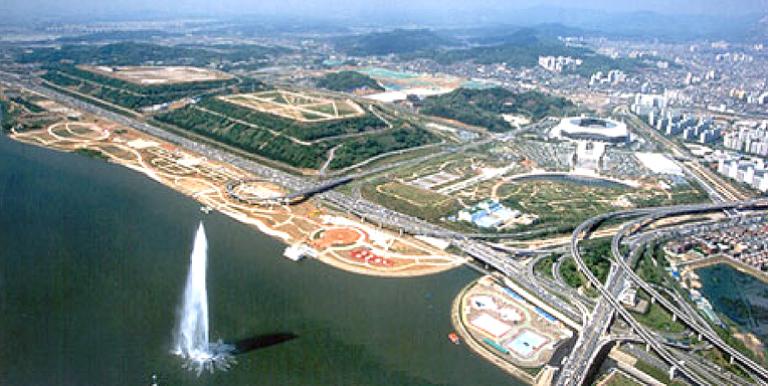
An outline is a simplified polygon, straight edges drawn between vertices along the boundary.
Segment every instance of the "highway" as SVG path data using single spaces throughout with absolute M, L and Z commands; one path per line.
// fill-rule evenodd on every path
M 579 385 L 583 383 L 595 357 L 605 342 L 604 338 L 611 321 L 616 314 L 625 319 L 635 333 L 664 360 L 673 365 L 679 365 L 678 361 L 658 339 L 632 317 L 616 299 L 628 280 L 635 282 L 659 301 L 665 299 L 633 273 L 618 248 L 626 232 L 619 232 L 614 238 L 616 245 L 614 257 L 618 264 L 612 266 L 605 286 L 592 274 L 581 257 L 578 247 L 580 237 L 587 234 L 598 224 L 608 219 L 643 216 L 655 219 L 673 215 L 732 209 L 752 209 L 757 205 L 768 206 L 766 202 L 742 201 L 725 203 L 631 210 L 606 214 L 589 219 L 574 230 L 571 241 L 571 253 L 579 268 L 601 296 L 592 314 L 586 317 L 586 325 L 569 360 L 558 375 L 557 385 Z M 474 240 L 460 233 L 447 230 L 417 218 L 388 209 L 363 199 L 350 197 L 334 190 L 324 190 L 317 193 L 318 198 L 363 220 L 415 235 L 422 235 L 451 239 L 457 247 L 508 277 L 572 320 L 580 320 L 583 314 L 579 309 L 552 294 L 553 288 L 546 288 L 526 274 L 526 268 L 505 253 L 498 252 L 486 243 Z M 156 127 L 142 121 L 121 115 L 43 87 L 27 79 L 0 73 L 0 80 L 25 88 L 78 109 L 125 125 L 199 153 L 217 161 L 229 163 L 283 186 L 294 192 L 308 192 L 319 187 L 314 181 L 278 170 L 203 142 L 199 142 Z M 670 311 L 713 344 L 764 379 L 768 379 L 768 372 L 744 355 L 726 345 L 710 331 L 705 330 L 687 314 L 668 304 Z M 685 366 L 678 366 L 679 370 L 693 383 L 706 384 L 705 380 Z
M 573 232 L 571 243 L 572 254 L 580 270 L 600 293 L 601 298 L 590 322 L 583 330 L 566 365 L 561 369 L 556 384 L 561 385 L 579 385 L 584 383 L 595 356 L 594 351 L 602 346 L 600 340 L 608 327 L 599 323 L 609 324 L 610 320 L 603 315 L 617 312 L 646 343 L 652 349 L 664 360 L 678 369 L 688 380 L 697 384 L 710 384 L 679 362 L 644 326 L 640 325 L 618 301 L 617 280 L 623 278 L 630 279 L 653 296 L 663 300 L 674 314 L 696 332 L 762 378 L 768 380 L 768 372 L 749 358 L 724 343 L 711 330 L 703 328 L 684 312 L 675 307 L 635 274 L 631 269 L 626 257 L 621 252 L 619 246 L 629 229 L 637 230 L 638 224 L 647 224 L 665 217 L 735 209 L 739 210 L 768 209 L 768 200 L 752 200 L 748 201 L 653 208 L 641 211 L 637 210 L 620 211 L 597 216 L 584 222 Z M 610 274 L 604 286 L 591 272 L 582 258 L 578 246 L 579 239 L 592 231 L 596 225 L 608 219 L 640 215 L 645 214 L 642 218 L 624 226 L 612 239 L 612 255 L 617 264 L 612 265 Z M 607 309 L 609 304 L 613 310 Z
M 619 246 L 621 242 L 629 233 L 633 233 L 636 223 L 629 223 L 617 233 L 612 240 L 612 253 L 618 265 L 639 288 L 641 288 L 666 309 L 674 315 L 677 319 L 710 343 L 753 372 L 757 374 L 764 380 L 768 380 L 768 371 L 750 358 L 728 345 L 711 329 L 702 327 L 698 320 L 691 318 L 689 314 L 674 305 L 654 288 L 635 273 L 622 255 Z M 643 221 L 657 221 L 664 217 L 680 215 L 690 213 L 692 209 L 700 213 L 699 209 L 682 208 L 678 210 L 673 210 L 656 214 Z M 740 207 L 744 209 L 738 202 L 714 205 L 704 210 L 708 211 L 723 210 Z M 768 201 L 761 203 L 755 203 L 751 209 L 759 208 L 764 209 L 768 208 Z
M 611 218 L 633 215 L 633 210 L 600 215 L 586 221 L 574 230 L 571 243 L 572 255 L 580 270 L 602 297 L 593 313 L 594 317 L 582 331 L 568 361 L 558 374 L 555 385 L 583 385 L 586 381 L 598 350 L 604 345 L 601 340 L 607 330 L 614 313 L 619 314 L 630 326 L 633 332 L 637 334 L 663 359 L 668 363 L 677 364 L 677 360 L 645 327 L 635 320 L 617 299 L 620 284 L 627 277 L 622 273 L 613 264 L 605 285 L 591 272 L 581 256 L 578 243 L 582 235 L 586 236 L 597 224 Z M 681 372 L 690 380 L 703 386 L 708 383 L 698 375 L 682 367 Z

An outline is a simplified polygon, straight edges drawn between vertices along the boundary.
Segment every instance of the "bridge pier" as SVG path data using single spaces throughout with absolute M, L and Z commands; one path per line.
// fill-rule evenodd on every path
M 669 379 L 672 380 L 674 379 L 677 368 L 674 364 L 673 366 L 670 367 L 668 375 Z
M 730 356 L 729 360 L 729 364 L 733 365 L 735 361 L 735 358 L 732 356 Z
M 675 322 L 677 321 L 677 316 L 674 312 L 672 315 L 672 321 Z
M 655 304 L 656 300 L 655 297 L 651 297 L 651 304 Z
M 697 338 L 700 342 L 701 341 L 703 337 L 701 333 L 700 332 L 697 336 Z
M 650 344 L 646 344 L 645 346 L 645 350 L 646 352 L 650 352 Z

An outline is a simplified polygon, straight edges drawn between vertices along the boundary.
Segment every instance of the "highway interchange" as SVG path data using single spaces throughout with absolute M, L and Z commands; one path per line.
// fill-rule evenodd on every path
M 617 300 L 621 292 L 630 282 L 642 289 L 686 326 L 748 370 L 761 383 L 768 381 L 768 371 L 745 355 L 726 344 L 694 310 L 676 306 L 632 271 L 632 260 L 645 243 L 669 235 L 669 230 L 639 231 L 644 227 L 666 217 L 724 211 L 733 216 L 740 216 L 743 211 L 768 209 L 768 201 L 725 201 L 736 197 L 731 191 L 718 186 L 712 187 L 700 177 L 700 172 L 688 172 L 706 188 L 716 203 L 630 210 L 604 214 L 587 220 L 574 230 L 571 238 L 570 252 L 579 269 L 599 293 L 598 299 L 590 299 L 563 285 L 561 280 L 546 280 L 533 273 L 533 267 L 539 258 L 530 259 L 527 266 L 516 257 L 520 251 L 504 250 L 468 235 L 448 230 L 414 217 L 388 209 L 358 197 L 351 197 L 331 189 L 353 178 L 359 178 L 422 159 L 402 161 L 364 172 L 318 183 L 310 178 L 301 177 L 264 165 L 242 155 L 225 150 L 209 142 L 183 136 L 137 119 L 116 113 L 42 86 L 32 78 L 0 72 L 0 81 L 29 90 L 82 111 L 117 122 L 202 154 L 212 159 L 234 165 L 287 188 L 293 192 L 282 198 L 290 200 L 313 194 L 327 204 L 356 216 L 362 220 L 414 235 L 432 236 L 451 240 L 452 244 L 508 280 L 530 292 L 536 299 L 548 305 L 562 316 L 581 323 L 581 330 L 571 353 L 557 374 L 555 384 L 560 385 L 581 385 L 589 381 L 590 372 L 604 347 L 618 340 L 642 341 L 689 382 L 695 384 L 740 383 L 737 379 L 719 377 L 673 350 L 655 334 L 637 321 Z M 579 241 L 585 238 L 603 222 L 617 219 L 629 219 L 612 238 L 612 266 L 606 282 L 602 284 L 590 271 L 579 252 Z M 609 328 L 618 315 L 630 328 L 629 335 L 618 338 L 609 334 Z M 622 252 L 621 245 L 626 242 L 630 246 L 628 255 Z M 555 294 L 566 294 L 573 298 L 570 303 Z
M 700 323 L 674 305 L 633 272 L 627 256 L 621 252 L 620 247 L 622 240 L 641 224 L 649 224 L 666 217 L 730 210 L 761 210 L 768 209 L 768 200 L 749 201 L 694 205 L 614 212 L 594 217 L 581 224 L 573 233 L 571 243 L 571 253 L 579 268 L 595 289 L 600 292 L 601 298 L 581 334 L 565 367 L 561 369 L 557 385 L 577 385 L 584 384 L 594 360 L 604 343 L 601 339 L 605 334 L 614 313 L 620 315 L 629 325 L 632 331 L 640 336 L 646 344 L 664 360 L 675 367 L 691 383 L 704 385 L 712 383 L 677 359 L 663 344 L 631 315 L 621 304 L 618 299 L 620 292 L 626 285 L 626 280 L 631 280 L 672 313 L 677 319 L 755 374 L 763 381 L 768 380 L 768 371 L 745 355 L 727 345 L 710 329 L 702 327 Z M 640 219 L 628 223 L 613 237 L 611 246 L 613 265 L 604 285 L 589 269 L 582 257 L 578 244 L 580 240 L 588 235 L 598 224 L 610 219 L 642 215 Z

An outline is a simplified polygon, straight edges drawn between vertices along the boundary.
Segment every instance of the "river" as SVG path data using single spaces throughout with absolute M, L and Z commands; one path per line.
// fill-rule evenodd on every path
M 422 278 L 404 279 L 373 278 L 339 271 L 311 259 L 296 263 L 281 257 L 283 245 L 249 227 L 217 213 L 202 215 L 196 202 L 133 171 L 98 160 L 25 145 L 0 136 L 0 385 L 147 385 L 155 373 L 161 385 L 457 385 L 521 384 L 461 346 L 451 345 L 445 335 L 452 330 L 449 313 L 452 300 L 460 289 L 478 276 L 466 267 Z M 195 231 L 201 218 L 205 222 L 209 243 L 209 291 L 212 338 L 230 342 L 272 334 L 293 334 L 297 338 L 237 356 L 238 363 L 231 371 L 197 376 L 180 368 L 179 359 L 169 353 L 177 309 L 182 293 Z

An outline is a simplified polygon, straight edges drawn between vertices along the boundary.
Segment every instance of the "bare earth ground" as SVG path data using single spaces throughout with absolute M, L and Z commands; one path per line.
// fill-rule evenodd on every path
M 84 66 L 77 66 L 84 70 L 130 82 L 140 85 L 146 85 L 173 84 L 209 81 L 232 79 L 232 75 L 222 72 L 210 69 L 181 66 L 119 66 L 115 67 L 99 66 Z
M 291 245 L 301 243 L 311 246 L 317 251 L 319 260 L 338 268 L 361 274 L 392 277 L 425 275 L 443 271 L 463 264 L 464 260 L 409 236 L 402 236 L 359 221 L 338 212 L 316 206 L 312 201 L 290 206 L 265 206 L 245 204 L 230 197 L 226 190 L 227 183 L 233 180 L 250 179 L 254 177 L 246 172 L 227 164 L 211 161 L 196 153 L 111 122 L 86 116 L 81 121 L 75 122 L 63 120 L 44 129 L 12 134 L 11 138 L 23 142 L 64 151 L 83 149 L 95 150 L 105 155 L 110 161 L 140 172 L 208 206 L 240 221 L 255 226 L 260 230 Z M 254 181 L 240 188 L 257 195 L 281 194 L 280 187 L 266 181 Z

